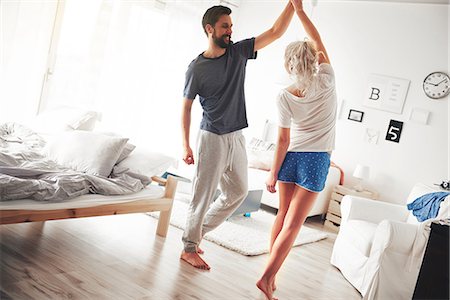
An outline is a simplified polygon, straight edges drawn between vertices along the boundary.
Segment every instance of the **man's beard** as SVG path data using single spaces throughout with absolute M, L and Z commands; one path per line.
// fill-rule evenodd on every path
M 231 36 L 227 35 L 222 35 L 220 38 L 215 35 L 215 32 L 213 35 L 213 40 L 215 44 L 221 48 L 226 49 L 228 47 L 229 43 L 225 42 L 225 38 L 228 37 L 230 38 L 229 41 L 230 42 L 231 42 Z

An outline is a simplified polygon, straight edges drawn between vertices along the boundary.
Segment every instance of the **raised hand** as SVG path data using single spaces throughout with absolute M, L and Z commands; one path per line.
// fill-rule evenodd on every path
M 301 0 L 290 0 L 291 3 L 296 11 L 302 11 L 303 9 L 303 1 Z

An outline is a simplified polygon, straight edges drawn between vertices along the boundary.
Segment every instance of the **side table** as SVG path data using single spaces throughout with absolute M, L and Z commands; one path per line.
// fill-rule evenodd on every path
M 324 226 L 334 232 L 338 232 L 341 221 L 341 212 L 340 207 L 342 199 L 345 195 L 350 195 L 367 198 L 375 200 L 379 199 L 378 198 L 378 193 L 373 191 L 363 190 L 365 191 L 357 191 L 350 187 L 345 186 L 341 185 L 336 185 L 333 190 L 329 204 L 328 209 L 325 220 Z

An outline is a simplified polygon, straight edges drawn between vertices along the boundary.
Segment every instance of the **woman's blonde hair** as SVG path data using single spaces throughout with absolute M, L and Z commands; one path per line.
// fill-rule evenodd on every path
M 306 41 L 298 41 L 290 43 L 286 48 L 285 53 L 285 67 L 288 73 L 295 78 L 295 83 L 298 89 L 302 90 L 306 90 L 310 86 L 317 71 L 318 63 L 318 56 L 319 54 L 314 45 L 311 41 L 304 40 Z

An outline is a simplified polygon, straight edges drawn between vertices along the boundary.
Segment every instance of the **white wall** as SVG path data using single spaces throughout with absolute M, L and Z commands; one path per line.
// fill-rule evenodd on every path
M 371 177 L 367 185 L 380 193 L 382 199 L 396 203 L 404 203 L 410 189 L 415 182 L 438 183 L 449 176 L 449 129 L 448 122 L 449 110 L 448 97 L 441 100 L 430 100 L 423 94 L 422 85 L 424 77 L 431 72 L 440 70 L 449 73 L 449 9 L 447 5 L 354 1 L 319 2 L 314 9 L 306 2 L 305 8 L 320 32 L 332 61 L 337 78 L 338 100 L 344 99 L 341 115 L 337 123 L 337 135 L 336 148 L 331 159 L 345 170 L 345 184 L 352 185 L 356 183 L 351 175 L 357 163 L 367 164 L 371 169 Z M 246 84 L 247 107 L 250 126 L 246 133 L 248 137 L 259 136 L 265 119 L 277 120 L 274 100 L 280 86 L 276 84 L 282 76 L 283 50 L 288 43 L 305 36 L 298 19 L 294 19 L 286 35 L 279 41 L 260 51 L 257 60 L 248 64 Z M 402 115 L 369 108 L 361 105 L 367 82 L 367 76 L 373 73 L 411 80 Z M 239 18 L 234 20 L 234 40 L 248 36 L 257 35 L 270 26 L 285 5 L 284 1 L 277 2 L 243 1 L 240 6 Z M 390 119 L 404 122 L 400 143 L 395 143 L 384 140 Z M 415 123 L 408 119 L 413 108 L 420 108 L 430 111 L 430 117 L 427 125 Z M 377 145 L 365 142 L 364 135 L 366 128 L 378 129 L 380 133 Z M 366 112 L 362 124 L 347 119 L 349 108 Z

